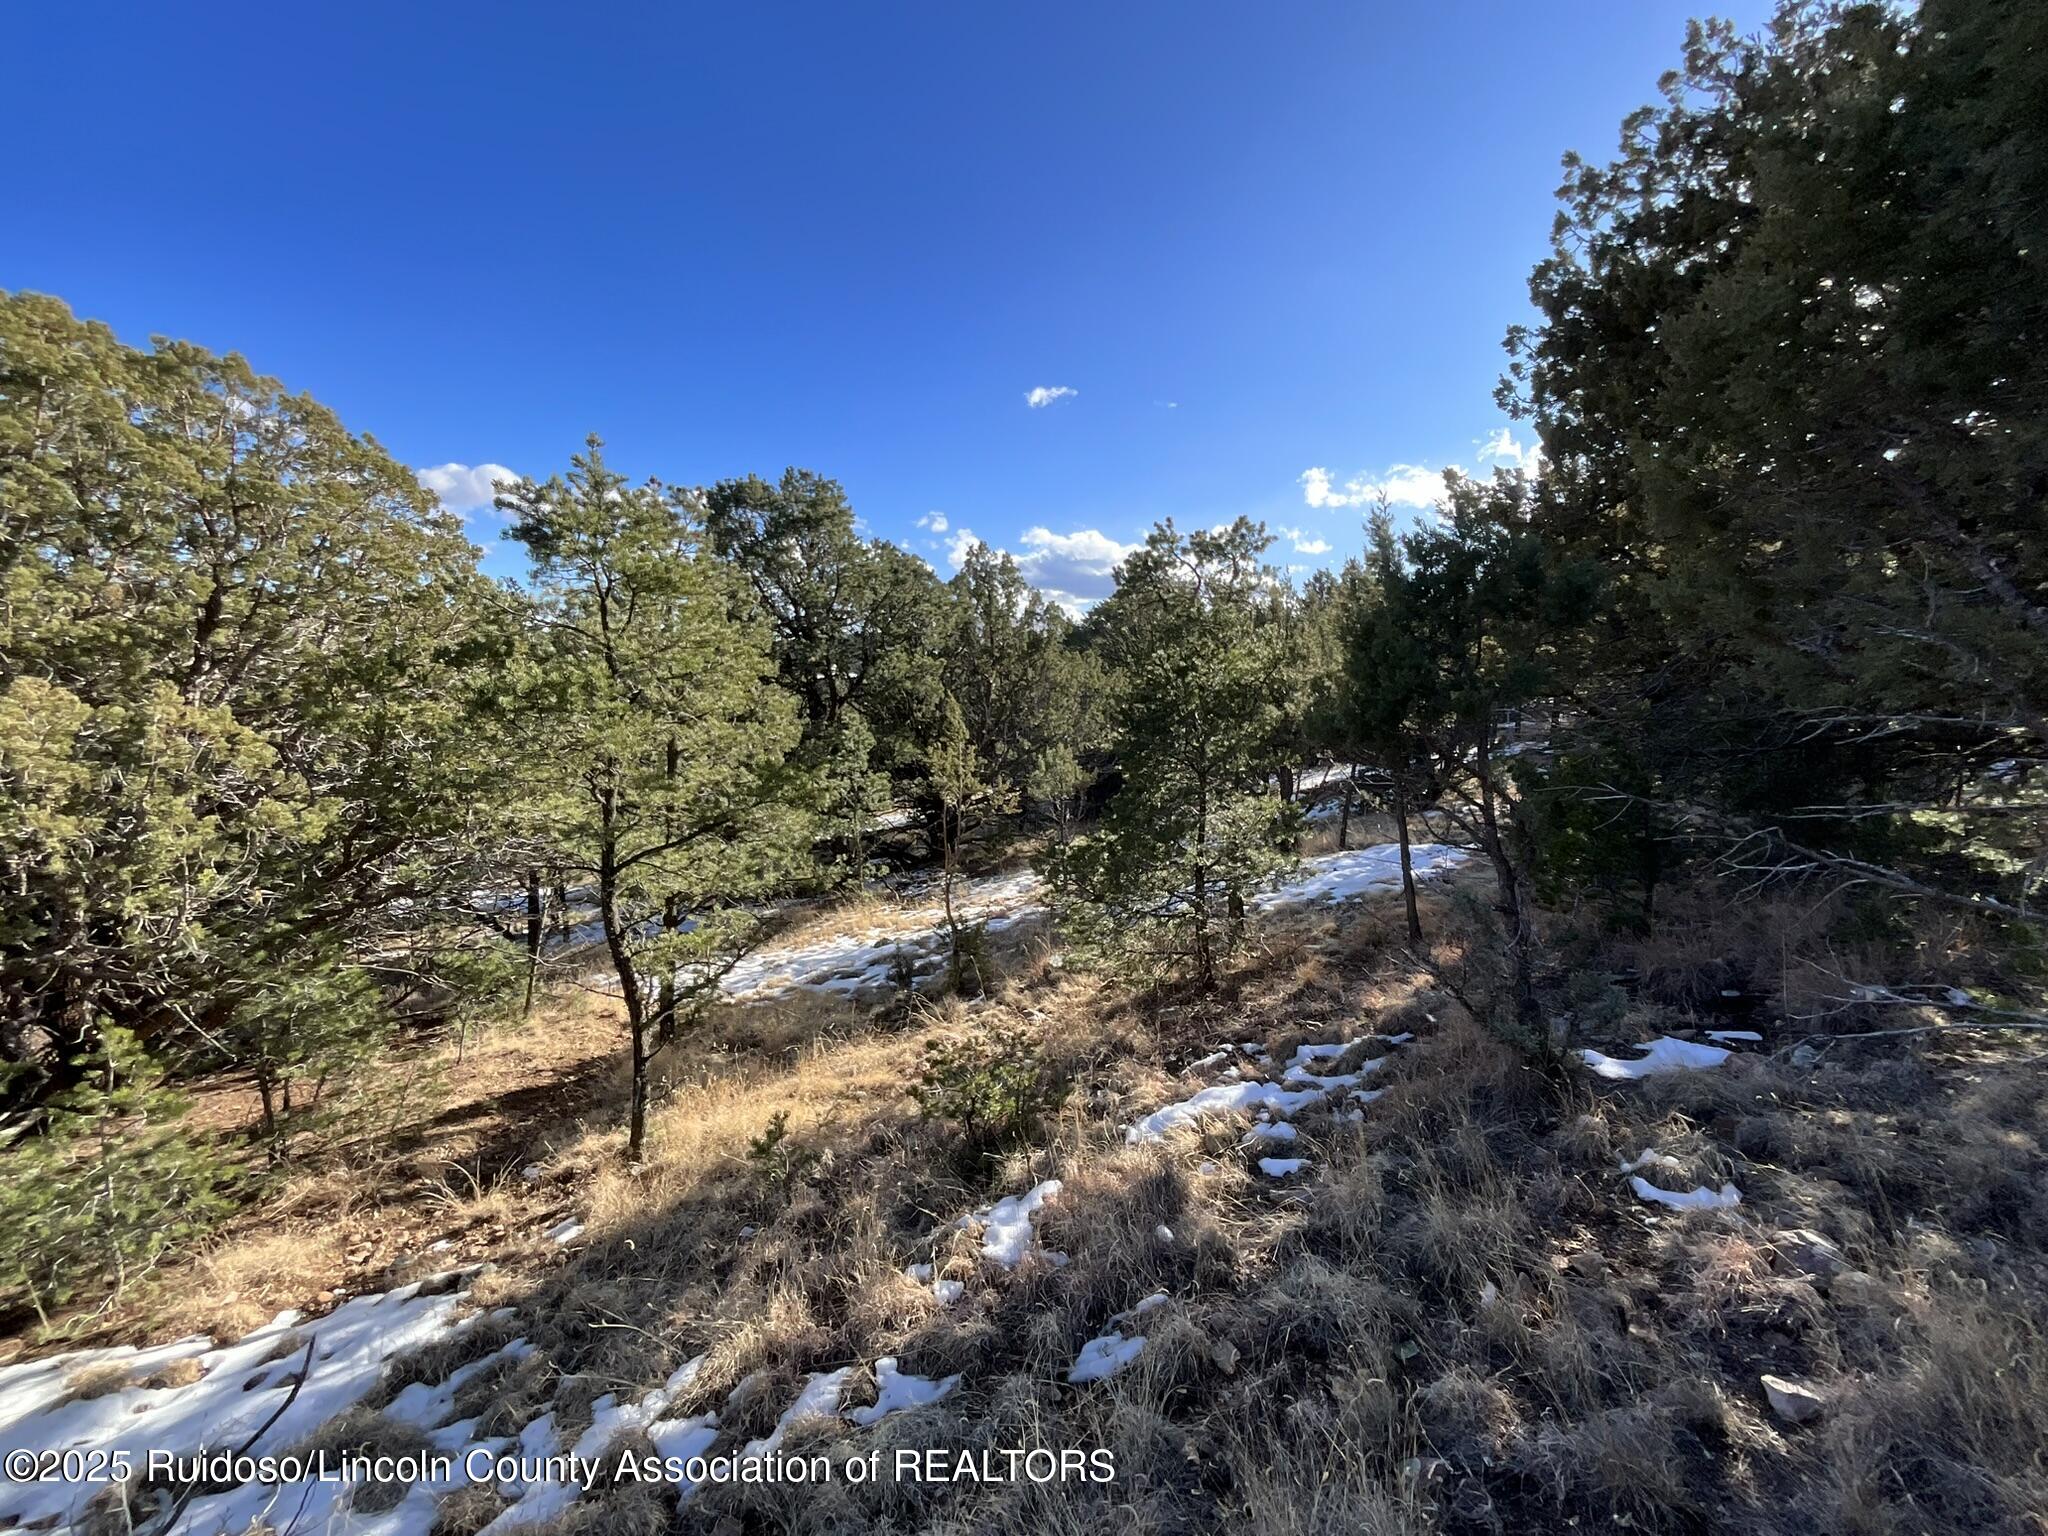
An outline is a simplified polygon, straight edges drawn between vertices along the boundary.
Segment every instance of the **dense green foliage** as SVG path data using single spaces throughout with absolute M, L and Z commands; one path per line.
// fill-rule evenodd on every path
M 1548 461 L 1528 522 L 1552 561 L 1585 561 L 1602 571 L 1607 599 L 1597 638 L 1569 679 L 1584 716 L 1555 778 L 1560 793 L 1640 802 L 1638 815 L 1605 818 L 1627 846 L 1591 847 L 1591 813 L 1554 818 L 1581 868 L 1643 871 L 1646 838 L 1752 839 L 1748 861 L 1867 881 L 1913 899 L 2017 917 L 2028 910 L 2044 828 L 2038 812 L 1986 782 L 1993 764 L 2005 778 L 2048 746 L 2048 550 L 2041 537 L 2048 484 L 2048 120 L 2048 13 L 2038 6 L 1933 1 L 1910 13 L 1873 5 L 1788 8 L 1762 40 L 1697 26 L 1662 106 L 1629 119 L 1620 157 L 1605 167 L 1569 160 L 1555 250 L 1531 284 L 1543 325 L 1514 335 L 1506 397 L 1536 420 Z
M 1260 559 L 1270 540 L 1263 530 L 1241 519 L 1227 529 L 1180 534 L 1168 521 L 1119 568 L 1117 590 L 1090 619 L 1096 645 L 1112 683 L 1113 747 L 1123 780 L 1097 831 L 1062 852 L 1051 871 L 1063 921 L 1083 947 L 1143 976 L 1187 968 L 1201 986 L 1214 985 L 1219 960 L 1242 942 L 1249 901 L 1288 861 L 1292 821 L 1284 804 L 1264 788 L 1280 757 L 1280 710 L 1272 693 L 1287 634 L 1271 620 L 1276 578 Z

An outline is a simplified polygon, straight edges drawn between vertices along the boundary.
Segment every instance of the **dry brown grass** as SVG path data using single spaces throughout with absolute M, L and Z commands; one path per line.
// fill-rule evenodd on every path
M 1469 1533 L 1576 1528 L 1782 1533 L 2033 1532 L 2047 1500 L 2048 1115 L 2035 1067 L 2008 1048 L 1846 1044 L 1809 1069 L 1751 1051 L 1718 1071 L 1604 1085 L 1523 1058 L 1450 994 L 1485 1000 L 1486 922 L 1455 880 L 1424 895 L 1433 970 L 1407 957 L 1397 901 L 1291 914 L 1262 927 L 1254 954 L 1216 997 L 1134 996 L 1056 964 L 1041 934 L 1013 946 L 993 1000 L 924 1002 L 880 1016 L 819 998 L 732 1010 L 665 1059 L 645 1164 L 622 1165 L 613 1078 L 519 1149 L 544 1170 L 533 1184 L 472 1163 L 413 1174 L 412 1199 L 470 1255 L 499 1258 L 468 1300 L 519 1312 L 392 1366 L 383 1391 L 437 1379 L 518 1333 L 539 1349 L 468 1384 L 456 1411 L 505 1436 L 549 1408 L 572 1436 L 604 1392 L 634 1395 L 700 1353 L 707 1363 L 674 1412 L 720 1411 L 721 1449 L 766 1432 L 809 1372 L 854 1366 L 849 1402 L 865 1401 L 879 1355 L 921 1375 L 964 1374 L 952 1399 L 865 1432 L 832 1423 L 799 1431 L 790 1450 L 1105 1446 L 1117 1457 L 1114 1483 L 707 1488 L 681 1522 L 698 1529 Z M 1357 1125 L 1306 1112 L 1297 1121 L 1315 1178 L 1281 1185 L 1252 1171 L 1239 1124 L 1218 1120 L 1160 1142 L 1127 1147 L 1122 1126 L 1211 1079 L 1182 1069 L 1223 1042 L 1256 1041 L 1273 1051 L 1373 1031 L 1416 1033 L 1372 1079 L 1386 1091 Z M 1556 952 L 1630 982 L 1608 1038 L 1703 1024 L 1728 980 L 1761 988 L 1804 929 L 1671 893 L 1672 930 L 1645 941 L 1554 928 Z M 1000 1027 L 1024 1032 L 1075 1086 L 1042 1142 L 981 1163 L 907 1097 L 927 1044 Z M 1065 1182 L 1039 1233 L 1073 1262 L 994 1269 L 954 1224 L 964 1212 L 1052 1175 Z M 538 1536 L 655 1536 L 678 1519 L 657 1491 L 598 1487 Z M 1154 1290 L 1173 1299 L 1146 1319 L 1146 1351 L 1115 1379 L 1076 1389 L 1063 1379 L 1080 1345 Z M 1648 1148 L 1678 1160 L 1657 1182 L 1741 1185 L 1737 1212 L 1678 1214 L 1637 1202 L 1616 1163 Z M 1780 1424 L 1758 1385 L 1765 1371 L 1814 1382 L 1830 1405 L 1816 1424 Z M 1842 1248 L 1844 1273 L 1800 1273 L 1780 1233 L 1809 1227 Z M 483 1496 L 444 1500 L 436 1536 L 473 1536 L 499 1507 Z M 781 1115 L 798 1172 L 777 1183 L 747 1149 Z M 258 1294 L 254 1246 L 220 1255 L 216 1286 Z M 968 1286 L 951 1308 L 902 1273 L 914 1261 Z M 539 1233 L 573 1211 L 588 1229 L 566 1252 Z M 1552 976 L 1555 999 L 1604 995 Z M 345 1198 L 308 1190 L 307 1219 Z

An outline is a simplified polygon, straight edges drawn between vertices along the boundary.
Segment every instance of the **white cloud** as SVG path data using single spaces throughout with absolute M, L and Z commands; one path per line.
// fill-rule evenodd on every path
M 1425 508 L 1433 506 L 1444 497 L 1443 469 L 1431 469 L 1420 465 L 1396 464 L 1378 479 L 1363 475 L 1349 479 L 1340 490 L 1327 469 L 1313 466 L 1297 478 L 1303 487 L 1305 504 L 1315 508 L 1336 508 L 1367 505 L 1376 502 L 1382 491 L 1392 505 Z
M 1115 567 L 1141 546 L 1122 543 L 1092 528 L 1058 535 L 1043 527 L 1031 527 L 1022 536 L 1023 552 L 1016 557 L 1021 571 L 1033 585 L 1066 603 L 1093 603 L 1113 592 Z
M 947 543 L 947 558 L 952 569 L 957 570 L 963 565 L 969 552 L 977 545 L 983 542 L 971 529 L 961 527 Z
M 1296 553 L 1317 556 L 1329 553 L 1332 547 L 1325 539 L 1311 535 L 1301 528 L 1280 526 L 1274 530 L 1290 541 Z
M 495 482 L 519 480 L 517 472 L 500 464 L 485 463 L 474 466 L 451 462 L 417 471 L 417 478 L 424 487 L 434 493 L 448 510 L 464 514 L 491 508 L 495 494 Z
M 1039 525 L 1025 530 L 1012 556 L 1025 580 L 1076 618 L 1113 591 L 1115 566 L 1141 546 L 1126 544 L 1092 528 L 1059 534 Z M 970 529 L 958 528 L 947 545 L 947 558 L 952 569 L 959 570 L 973 546 L 984 542 Z
M 1524 444 L 1515 439 L 1511 426 L 1502 426 L 1481 445 L 1479 452 L 1480 461 L 1513 468 L 1535 476 L 1542 473 L 1543 457 L 1541 444 L 1535 442 Z
M 936 533 L 945 533 L 949 526 L 948 519 L 943 512 L 935 510 L 929 512 L 917 520 L 916 527 Z
M 1029 408 L 1034 409 L 1041 409 L 1061 399 L 1075 397 L 1079 391 L 1066 386 L 1037 386 L 1028 391 L 1024 397 Z

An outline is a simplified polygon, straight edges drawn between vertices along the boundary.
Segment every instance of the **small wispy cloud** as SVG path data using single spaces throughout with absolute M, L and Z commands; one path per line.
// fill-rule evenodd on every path
M 1065 386 L 1037 386 L 1028 391 L 1024 397 L 1028 407 L 1035 410 L 1044 408 L 1062 399 L 1073 398 L 1078 394 L 1078 390 Z
M 448 511 L 464 515 L 492 508 L 498 482 L 517 481 L 520 477 L 516 471 L 495 462 L 473 465 L 451 462 L 419 470 L 416 475 L 420 483 L 437 497 Z
M 1480 461 L 1517 469 L 1532 475 L 1540 475 L 1544 465 L 1541 443 L 1521 443 L 1515 438 L 1511 427 L 1503 426 L 1483 442 L 1479 452 Z
M 1277 531 L 1288 539 L 1296 553 L 1312 556 L 1320 556 L 1329 553 L 1332 547 L 1325 539 L 1308 534 L 1304 529 L 1289 527 L 1280 527 Z
M 915 526 L 936 533 L 944 533 L 948 530 L 949 524 L 946 515 L 941 511 L 933 510 L 918 519 Z

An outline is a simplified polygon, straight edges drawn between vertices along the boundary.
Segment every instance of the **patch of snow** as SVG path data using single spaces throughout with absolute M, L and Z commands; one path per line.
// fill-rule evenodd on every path
M 584 1230 L 584 1224 L 580 1219 L 571 1217 L 563 1220 L 548 1228 L 544 1235 L 559 1245 L 566 1245 L 581 1235 Z
M 1638 1175 L 1630 1178 L 1631 1187 L 1641 1200 L 1683 1210 L 1725 1209 L 1739 1205 L 1741 1197 L 1737 1186 L 1726 1182 L 1718 1191 L 1702 1186 L 1686 1192 L 1663 1191 Z
M 1255 1124 L 1249 1131 L 1244 1139 L 1246 1145 L 1258 1140 L 1271 1140 L 1294 1141 L 1297 1136 L 1296 1127 L 1290 1122 L 1280 1121 L 1278 1122 Z
M 807 1418 L 838 1418 L 838 1405 L 852 1367 L 843 1367 L 832 1372 L 816 1373 L 808 1377 L 796 1399 L 780 1418 L 768 1436 L 751 1442 L 740 1452 L 738 1459 L 744 1461 L 758 1459 L 777 1451 L 789 1429 Z
M 92 1450 L 142 1465 L 151 1449 L 183 1454 L 251 1441 L 253 1455 L 278 1452 L 357 1403 L 379 1383 L 391 1357 L 464 1332 L 482 1317 L 454 1318 L 463 1297 L 440 1276 L 384 1293 L 354 1297 L 324 1318 L 308 1324 L 289 1311 L 230 1345 L 194 1337 L 143 1351 L 129 1347 L 70 1352 L 0 1369 L 0 1456 L 18 1450 Z M 241 1530 L 273 1508 L 299 1510 L 303 1526 L 322 1529 L 339 1519 L 349 1485 L 308 1481 L 283 1487 L 248 1482 L 194 1497 L 175 1528 L 181 1533 Z M 58 1530 L 77 1520 L 97 1487 L 69 1481 L 0 1483 L 0 1528 Z M 447 1412 L 456 1388 L 495 1359 L 527 1348 L 520 1341 L 463 1369 L 442 1383 L 394 1399 L 396 1412 L 428 1426 Z M 422 1483 L 381 1519 L 378 1536 L 423 1536 L 430 1525 L 433 1500 L 444 1489 Z M 63 1401 L 80 1370 L 110 1365 L 126 1368 L 130 1384 L 88 1399 Z M 141 1384 L 168 1365 L 190 1360 L 201 1374 L 184 1385 L 153 1387 Z M 471 1426 L 467 1421 L 435 1435 L 436 1445 L 458 1456 Z M 313 1341 L 310 1369 L 287 1406 L 309 1339 Z M 278 1420 L 257 1436 L 274 1412 Z
M 1273 891 L 1258 896 L 1252 903 L 1257 910 L 1340 901 L 1396 887 L 1400 884 L 1399 848 L 1397 844 L 1384 844 L 1304 860 L 1297 874 Z M 1431 878 L 1466 861 L 1471 856 L 1463 850 L 1429 842 L 1411 845 L 1411 866 L 1417 879 Z
M 935 1298 L 941 1306 L 950 1306 L 964 1294 L 964 1282 L 954 1279 L 939 1279 L 933 1283 L 932 1290 Z
M 856 1425 L 870 1426 L 892 1414 L 936 1403 L 951 1394 L 960 1384 L 962 1377 L 956 1374 L 940 1379 L 923 1378 L 900 1372 L 897 1357 L 882 1357 L 875 1362 L 877 1400 L 873 1405 L 849 1410 L 845 1416 Z
M 542 1165 L 536 1163 L 527 1165 L 520 1170 L 520 1177 L 524 1182 L 531 1183 L 539 1181 L 543 1173 Z
M 1146 1344 L 1143 1337 L 1127 1338 L 1119 1332 L 1113 1331 L 1084 1343 L 1067 1378 L 1070 1383 L 1079 1384 L 1105 1379 L 1125 1369 L 1137 1359 Z
M 1633 1173 L 1643 1168 L 1655 1166 L 1678 1170 L 1682 1165 L 1678 1159 L 1669 1155 L 1656 1152 L 1650 1149 L 1642 1149 L 1634 1159 L 1622 1160 L 1618 1158 L 1619 1171 L 1623 1173 Z
M 1764 1037 L 1756 1031 L 1744 1030 L 1711 1030 L 1705 1032 L 1708 1040 L 1720 1043 L 1761 1043 Z
M 1127 1320 L 1139 1318 L 1168 1304 L 1171 1298 L 1166 1291 L 1156 1291 L 1143 1298 L 1126 1311 L 1111 1318 L 1112 1324 L 1119 1324 Z
M 1725 1062 L 1732 1053 L 1725 1048 L 1662 1036 L 1636 1047 L 1645 1054 L 1633 1059 L 1613 1058 L 1589 1048 L 1580 1050 L 1580 1057 L 1596 1075 L 1612 1080 L 1637 1080 L 1657 1073 L 1715 1068 Z
M 1033 1220 L 1045 1202 L 1060 1193 L 1062 1182 L 1049 1178 L 1022 1195 L 1008 1197 L 960 1219 L 956 1226 L 968 1231 L 978 1224 L 981 1228 L 981 1252 L 984 1257 L 1008 1269 L 1014 1269 L 1037 1242 Z
M 1308 1165 L 1305 1158 L 1277 1158 L 1263 1157 L 1257 1160 L 1261 1171 L 1269 1177 L 1280 1179 L 1300 1173 Z
M 1154 1228 L 1154 1236 L 1158 1241 L 1171 1244 L 1174 1240 L 1174 1235 L 1171 1229 L 1163 1223 Z
M 1206 1114 L 1245 1113 L 1263 1107 L 1285 1116 L 1324 1099 L 1327 1089 L 1312 1086 L 1294 1090 L 1266 1082 L 1239 1082 L 1208 1087 L 1187 1099 L 1166 1106 L 1141 1119 L 1127 1130 L 1126 1138 L 1129 1145 L 1162 1138 L 1177 1127 L 1195 1124 Z

